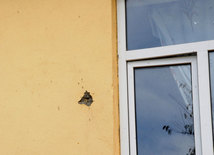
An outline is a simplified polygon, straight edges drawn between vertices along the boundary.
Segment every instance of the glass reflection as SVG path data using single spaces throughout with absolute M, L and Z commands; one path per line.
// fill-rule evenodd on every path
M 210 64 L 210 78 L 211 90 L 211 94 L 212 108 L 212 117 L 214 117 L 214 52 L 210 52 L 209 54 Z M 213 121 L 212 126 L 213 124 L 213 134 L 214 132 L 214 118 L 211 120 Z M 214 138 L 214 135 L 213 136 Z
M 136 97 L 135 95 L 136 107 L 136 125 L 137 149 L 138 155 L 194 155 L 195 153 L 194 135 L 193 116 L 193 111 L 191 81 L 190 65 L 182 65 L 180 66 L 167 66 L 161 67 L 139 68 L 135 69 L 135 89 Z
M 130 50 L 146 48 L 162 46 L 178 44 L 209 40 L 214 40 L 214 0 L 126 0 L 127 34 L 127 49 Z

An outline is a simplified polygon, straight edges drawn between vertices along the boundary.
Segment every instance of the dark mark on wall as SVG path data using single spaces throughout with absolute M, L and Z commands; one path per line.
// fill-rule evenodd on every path
M 78 103 L 80 104 L 84 104 L 88 106 L 90 106 L 92 104 L 93 100 L 92 95 L 91 97 L 90 92 L 86 91 L 85 92 L 83 96 Z

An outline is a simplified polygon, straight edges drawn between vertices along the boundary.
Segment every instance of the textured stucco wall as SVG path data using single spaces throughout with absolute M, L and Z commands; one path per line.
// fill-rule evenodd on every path
M 0 155 L 108 155 L 119 154 L 119 142 L 118 105 L 116 47 L 116 13 L 115 2 L 112 0 L 0 0 Z M 93 95 L 94 103 L 89 107 L 77 103 L 86 89 Z

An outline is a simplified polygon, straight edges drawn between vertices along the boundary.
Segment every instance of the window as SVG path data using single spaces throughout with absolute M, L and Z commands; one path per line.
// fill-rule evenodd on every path
M 151 155 L 155 154 L 162 155 L 170 154 L 177 155 L 185 154 L 192 155 L 213 155 L 213 136 L 212 131 L 214 111 L 212 104 L 214 96 L 214 51 L 214 15 L 214 0 L 118 0 L 118 44 L 119 66 L 120 115 L 121 151 L 121 155 Z

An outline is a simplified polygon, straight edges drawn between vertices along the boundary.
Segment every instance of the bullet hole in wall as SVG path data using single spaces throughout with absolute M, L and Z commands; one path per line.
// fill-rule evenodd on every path
M 80 99 L 78 103 L 81 104 L 85 104 L 87 106 L 91 106 L 91 105 L 93 101 L 93 99 L 90 93 L 91 92 L 85 91 L 83 97 Z

